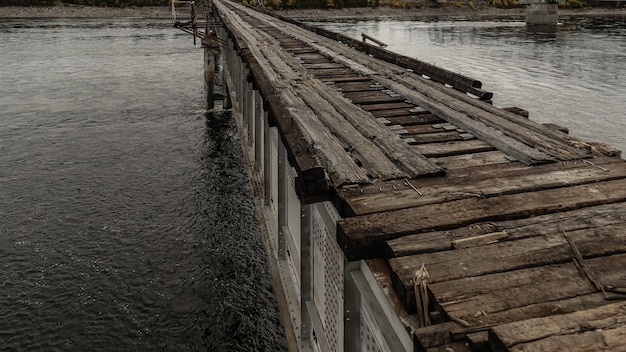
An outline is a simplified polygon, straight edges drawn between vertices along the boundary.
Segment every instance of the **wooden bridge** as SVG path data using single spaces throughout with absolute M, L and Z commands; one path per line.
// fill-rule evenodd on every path
M 501 109 L 490 105 L 491 93 L 482 89 L 479 81 L 388 52 L 382 48 L 222 0 L 213 0 L 210 6 L 214 34 L 202 37 L 206 47 L 208 92 L 212 93 L 214 61 L 220 59 L 241 135 L 287 334 L 293 350 L 359 351 L 626 351 L 626 214 L 626 166 L 618 150 L 600 143 L 583 141 L 568 135 L 563 127 L 535 123 L 519 108 Z

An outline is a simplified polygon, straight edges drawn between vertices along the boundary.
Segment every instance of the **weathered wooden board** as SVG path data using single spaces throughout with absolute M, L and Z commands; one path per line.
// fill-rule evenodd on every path
M 447 170 L 479 166 L 483 166 L 508 163 L 515 160 L 500 151 L 490 151 L 488 152 L 483 152 L 470 154 L 466 154 L 447 157 L 442 157 L 437 159 L 437 163 Z
M 437 283 L 474 277 L 479 281 L 480 277 L 495 273 L 512 272 L 517 270 L 568 262 L 574 257 L 572 250 L 562 233 L 555 233 L 548 236 L 536 236 L 514 241 L 509 241 L 488 245 L 390 259 L 389 263 L 394 273 L 394 286 L 399 292 L 399 296 L 405 298 L 406 307 L 413 306 L 414 297 L 412 293 L 414 274 L 424 262 L 430 274 L 431 290 L 436 300 L 450 301 L 446 284 L 436 285 Z M 626 252 L 626 230 L 623 223 L 592 230 L 585 229 L 568 233 L 584 257 L 596 257 Z M 446 305 L 445 310 L 448 314 L 462 319 L 468 315 L 468 309 L 475 313 L 474 301 L 462 301 L 455 305 Z M 499 311 L 500 306 L 481 307 L 489 314 Z
M 337 87 L 343 92 L 357 92 L 374 91 L 378 91 L 383 89 L 382 85 L 373 84 L 373 82 L 339 82 L 334 85 Z
M 383 110 L 389 110 L 407 108 L 405 109 L 410 109 L 414 107 L 414 105 L 409 103 L 403 102 L 397 102 L 395 103 L 389 103 L 371 104 L 363 105 L 362 108 L 367 111 L 374 112 L 372 111 Z
M 339 64 L 331 62 L 324 62 L 322 63 L 303 63 L 303 66 L 307 68 L 308 69 L 314 70 L 316 71 L 320 69 L 336 69 L 343 68 L 343 66 Z
M 369 104 L 394 103 L 404 102 L 405 98 L 396 96 L 391 96 L 380 91 L 369 91 L 367 92 L 343 93 L 346 97 L 356 104 L 364 105 Z
M 413 145 L 416 144 L 437 143 L 468 140 L 455 131 L 444 132 L 432 133 L 413 133 L 407 130 L 408 134 L 404 137 L 408 138 L 412 138 L 414 140 L 409 144 Z
M 489 234 L 503 233 L 507 236 L 493 241 L 509 241 L 538 236 L 550 236 L 556 234 L 560 234 L 564 231 L 569 232 L 581 230 L 595 231 L 592 229 L 621 224 L 626 216 L 626 203 L 617 203 L 585 208 L 571 211 L 548 214 L 515 220 L 503 221 L 493 221 L 481 223 L 475 223 L 471 225 L 447 231 L 437 231 L 410 235 L 386 242 L 387 248 L 387 258 L 407 256 L 415 254 L 434 252 L 455 249 L 455 242 L 472 239 Z
M 584 163 L 554 164 L 520 168 L 513 165 L 511 169 L 497 165 L 483 167 L 481 171 L 468 174 L 451 175 L 441 179 L 423 179 L 411 181 L 412 185 L 419 189 L 419 194 L 409 187 L 397 187 L 391 189 L 383 184 L 375 184 L 370 187 L 362 187 L 358 194 L 354 192 L 348 193 L 344 191 L 343 196 L 355 215 L 361 215 L 392 210 L 396 210 L 466 198 L 487 198 L 507 194 L 528 192 L 619 179 L 626 177 L 626 163 L 615 159 L 607 159 L 605 163 L 599 161 L 597 165 L 603 167 L 606 171 Z
M 423 124 L 415 125 L 412 124 L 408 125 L 403 125 L 403 126 L 409 133 L 414 134 L 433 133 L 437 133 L 444 132 L 445 130 L 435 124 Z M 401 125 L 403 124 L 398 124 Z
M 599 292 L 599 291 L 573 262 L 542 266 L 479 276 L 470 277 L 433 284 L 429 286 L 432 296 L 445 312 L 449 316 L 466 321 L 471 324 L 497 324 L 502 323 L 496 319 L 504 318 L 511 318 L 505 312 L 514 308 L 519 308 L 537 305 L 546 307 L 545 303 L 568 299 Z M 626 264 L 626 253 L 616 255 L 585 259 L 585 262 L 591 269 L 603 285 L 623 286 L 626 275 L 623 269 Z M 570 305 L 577 300 L 560 304 L 567 309 L 571 311 Z M 590 296 L 585 302 L 592 305 L 594 301 Z M 545 310 L 546 315 L 555 314 Z M 617 297 L 609 292 L 608 297 Z M 399 291 L 399 298 L 404 298 Z M 481 312 L 480 316 L 475 312 Z
M 437 114 L 441 117 L 477 135 L 481 133 L 468 118 L 481 122 L 523 143 L 536 147 L 560 160 L 569 160 L 585 158 L 590 156 L 589 151 L 572 146 L 567 140 L 567 135 L 547 128 L 540 124 L 504 110 L 471 99 L 453 90 L 441 90 L 430 85 L 423 80 L 415 77 L 404 76 L 402 79 L 406 85 L 412 89 L 414 93 L 409 97 L 410 92 L 405 89 L 398 87 L 402 92 L 406 92 L 407 98 L 412 99 L 418 104 Z M 466 116 L 455 114 L 454 111 L 463 112 Z
M 326 69 L 317 69 L 311 72 L 317 77 L 331 77 L 344 75 L 348 74 L 352 74 L 352 71 L 346 68 L 330 68 Z
M 452 229 L 487 220 L 504 220 L 521 218 L 576 209 L 591 206 L 626 201 L 626 179 L 616 180 L 564 188 L 550 189 L 524 193 L 510 194 L 489 198 L 472 198 L 457 200 L 440 204 L 435 204 L 348 218 L 340 221 L 338 225 L 338 241 L 349 259 L 369 258 L 382 255 L 382 242 L 415 233 Z
M 494 327 L 490 332 L 490 346 L 495 351 L 605 351 L 626 351 L 626 302 L 618 302 L 591 309 L 565 314 L 541 318 L 530 319 Z
M 373 116 L 359 109 L 354 108 L 349 101 L 339 94 L 333 95 L 334 92 L 327 90 L 325 85 L 310 79 L 307 83 L 314 87 L 319 95 L 332 105 L 335 109 L 363 135 L 375 145 L 379 147 L 386 156 L 397 164 L 399 168 L 406 172 L 409 178 L 413 178 L 428 175 L 443 174 L 443 169 L 414 150 L 410 149 L 402 140 L 386 127 L 378 122 Z
M 337 75 L 333 75 L 324 77 L 320 77 L 319 76 L 320 80 L 331 83 L 332 82 L 359 82 L 370 81 L 370 77 L 365 77 L 361 75 L 354 73 L 345 73 L 347 74 Z
M 382 110 L 372 111 L 372 115 L 373 114 L 378 117 L 383 117 L 397 119 L 397 124 L 405 125 L 422 124 L 433 124 L 443 122 L 441 119 L 427 112 L 414 112 L 413 108 L 401 108 L 397 109 Z
M 495 150 L 495 148 L 489 144 L 481 140 L 475 139 L 476 140 L 458 141 L 446 142 L 425 144 L 421 145 L 414 145 L 413 147 L 417 149 L 420 153 L 428 157 L 441 157 L 464 154 L 470 154 Z
M 331 105 L 327 99 L 322 98 L 314 88 L 305 85 L 301 87 L 301 97 L 316 114 L 316 115 L 322 122 L 336 137 L 344 142 L 344 150 L 349 150 L 354 159 L 358 160 L 362 167 L 364 167 L 373 178 L 388 179 L 395 179 L 409 176 L 398 168 L 373 141 L 362 134 Z M 372 133 L 383 133 L 378 131 Z

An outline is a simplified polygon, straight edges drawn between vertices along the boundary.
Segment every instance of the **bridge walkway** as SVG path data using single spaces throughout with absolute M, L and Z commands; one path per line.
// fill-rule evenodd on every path
M 543 125 L 516 113 L 521 109 L 501 109 L 489 104 L 490 94 L 460 75 L 426 74 L 399 62 L 391 63 L 350 47 L 350 38 L 332 39 L 293 23 L 231 2 L 213 1 L 214 13 L 226 30 L 247 70 L 233 71 L 259 91 L 272 126 L 276 127 L 296 174 L 298 195 L 303 204 L 325 201 L 332 203 L 341 217 L 336 227 L 336 242 L 346 263 L 362 261 L 371 271 L 406 330 L 410 332 L 415 350 L 436 351 L 451 348 L 455 351 L 579 350 L 584 351 L 625 349 L 626 323 L 626 240 L 626 166 L 619 151 L 603 144 L 579 140 L 558 127 Z M 247 98 L 241 95 L 239 108 L 245 109 Z

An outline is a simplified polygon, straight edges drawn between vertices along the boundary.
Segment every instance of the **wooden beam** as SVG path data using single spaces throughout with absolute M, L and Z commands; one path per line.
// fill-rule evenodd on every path
M 612 351 L 626 351 L 626 341 L 623 337 L 626 333 L 626 302 L 619 302 L 591 309 L 565 314 L 520 321 L 495 327 L 491 330 L 489 338 L 491 349 L 495 351 L 597 351 L 603 350 Z
M 470 198 L 439 204 L 427 205 L 393 211 L 372 214 L 344 219 L 338 223 L 338 240 L 346 255 L 351 260 L 369 258 L 382 255 L 383 242 L 411 234 L 441 230 L 448 230 L 487 220 L 508 220 L 566 211 L 597 205 L 622 202 L 626 201 L 626 180 L 620 179 L 592 184 L 522 193 L 505 195 L 489 198 Z

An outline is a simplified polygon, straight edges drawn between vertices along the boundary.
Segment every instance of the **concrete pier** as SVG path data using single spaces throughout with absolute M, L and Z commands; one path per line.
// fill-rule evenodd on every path
M 526 24 L 528 32 L 539 33 L 556 33 L 558 22 L 558 3 L 534 3 L 527 6 L 526 15 Z

